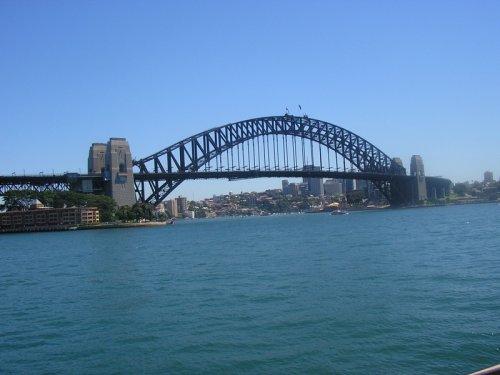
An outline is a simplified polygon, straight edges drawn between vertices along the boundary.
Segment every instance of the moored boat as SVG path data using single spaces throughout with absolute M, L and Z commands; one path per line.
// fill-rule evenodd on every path
M 330 213 L 332 215 L 348 215 L 349 213 L 349 212 L 344 210 L 338 209 L 339 210 L 335 210 Z

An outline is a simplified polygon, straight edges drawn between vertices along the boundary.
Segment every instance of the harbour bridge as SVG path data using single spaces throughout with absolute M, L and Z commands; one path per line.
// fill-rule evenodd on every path
M 424 175 L 408 175 L 401 162 L 389 156 L 364 138 L 342 127 L 306 116 L 294 116 L 286 114 L 282 116 L 270 116 L 241 121 L 213 128 L 185 139 L 148 156 L 140 159 L 124 160 L 115 173 L 113 166 L 108 165 L 98 174 L 95 170 L 88 174 L 67 173 L 63 175 L 13 176 L 0 176 L 0 195 L 10 190 L 69 190 L 101 192 L 114 196 L 109 186 L 115 184 L 127 185 L 135 191 L 135 198 L 141 202 L 155 204 L 165 200 L 183 181 L 201 179 L 243 179 L 269 177 L 335 178 L 371 181 L 392 205 L 407 205 L 418 201 Z M 451 180 L 437 177 L 425 177 L 426 190 L 431 197 L 442 198 L 449 194 Z

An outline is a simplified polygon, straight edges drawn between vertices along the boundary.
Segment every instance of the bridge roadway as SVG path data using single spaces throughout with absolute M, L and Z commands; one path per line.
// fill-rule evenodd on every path
M 145 174 L 138 173 L 133 175 L 136 181 L 176 180 L 211 179 L 217 179 L 226 178 L 231 180 L 240 179 L 249 179 L 265 177 L 270 178 L 327 178 L 346 179 L 369 180 L 374 180 L 385 181 L 395 177 L 389 174 L 356 172 L 324 171 L 285 170 L 232 170 L 230 171 L 208 171 L 186 172 L 163 173 Z
M 265 177 L 272 178 L 306 178 L 310 177 L 321 178 L 351 179 L 364 180 L 389 181 L 396 177 L 410 177 L 408 176 L 395 176 L 390 174 L 357 172 L 326 171 L 282 170 L 226 170 L 224 171 L 207 171 L 185 172 L 157 173 L 134 173 L 134 179 L 138 182 L 149 182 L 171 180 L 221 179 L 249 179 Z M 10 190 L 20 189 L 21 190 L 28 190 L 32 189 L 37 190 L 61 191 L 68 190 L 86 180 L 90 180 L 95 184 L 100 185 L 105 181 L 101 174 L 89 174 L 67 173 L 66 174 L 9 176 L 0 176 L 0 193 Z
M 63 174 L 56 174 L 22 175 L 0 176 L 0 196 L 11 190 L 32 190 L 41 192 L 44 191 L 70 191 L 68 190 L 82 191 L 82 180 L 91 181 L 93 187 L 92 192 L 101 193 L 104 189 L 104 180 L 100 174 L 96 175 L 73 173 L 67 173 Z
M 230 180 L 259 178 L 263 177 L 272 178 L 326 178 L 356 180 L 377 181 L 383 184 L 390 183 L 392 187 L 392 199 L 391 204 L 396 206 L 407 205 L 411 203 L 408 199 L 408 192 L 414 190 L 415 176 L 401 175 L 395 175 L 388 173 L 364 172 L 351 172 L 329 171 L 321 170 L 317 171 L 291 170 L 250 170 L 242 171 L 235 170 L 231 171 L 208 171 L 186 172 L 162 173 L 144 174 L 138 173 L 133 175 L 138 184 L 147 182 L 151 184 L 164 181 L 177 181 L 199 179 L 207 179 L 226 178 Z M 449 195 L 452 182 L 448 179 L 440 177 L 425 177 L 429 199 L 443 198 Z
M 263 177 L 272 178 L 305 178 L 303 177 L 347 179 L 395 182 L 405 185 L 411 184 L 415 177 L 404 175 L 396 175 L 366 172 L 348 172 L 317 170 L 306 171 L 302 170 L 232 170 L 230 171 L 207 171 L 160 173 L 134 173 L 134 178 L 137 183 L 154 183 L 158 181 L 179 180 L 214 179 L 227 179 L 231 180 L 259 178 Z M 61 191 L 67 191 L 71 190 L 82 191 L 83 181 L 92 181 L 92 191 L 98 193 L 103 192 L 105 181 L 101 174 L 89 174 L 67 173 L 66 174 L 50 175 L 0 176 L 0 196 L 11 190 Z M 452 181 L 439 177 L 426 177 L 427 185 L 439 191 L 443 189 L 448 190 Z

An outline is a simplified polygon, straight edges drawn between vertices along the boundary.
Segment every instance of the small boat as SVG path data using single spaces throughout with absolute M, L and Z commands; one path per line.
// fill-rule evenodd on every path
M 470 374 L 468 375 L 496 375 L 500 374 L 500 364 L 492 367 L 481 370 Z
M 338 209 L 339 210 L 335 210 L 331 212 L 331 215 L 348 215 L 349 213 L 349 212 L 344 210 Z

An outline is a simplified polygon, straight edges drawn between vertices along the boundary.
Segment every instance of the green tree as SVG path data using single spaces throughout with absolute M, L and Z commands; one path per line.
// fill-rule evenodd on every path
M 122 206 L 118 208 L 115 214 L 116 219 L 120 221 L 127 221 L 127 213 L 129 209 L 129 207 L 127 206 Z
M 453 188 L 454 192 L 458 195 L 460 196 L 464 196 L 466 194 L 467 188 L 465 184 L 466 183 L 456 183 Z
M 298 201 L 297 205 L 300 210 L 305 210 L 310 209 L 310 204 L 308 200 L 306 199 L 300 199 L 302 200 Z
M 113 221 L 115 217 L 115 213 L 117 209 L 117 205 L 115 201 L 111 197 L 103 195 L 85 194 L 86 198 L 87 196 L 86 205 L 88 207 L 96 207 L 99 209 L 101 222 L 108 222 Z
M 158 213 L 155 217 L 156 220 L 159 221 L 166 221 L 168 219 L 168 215 L 165 213 Z
M 30 190 L 13 190 L 5 193 L 3 197 L 4 201 L 3 207 L 8 211 L 23 210 L 28 210 L 33 200 L 37 198 L 37 192 Z
M 276 208 L 277 212 L 284 213 L 289 212 L 290 208 L 290 202 L 286 199 L 280 199 L 277 201 Z
M 362 202 L 366 197 L 365 192 L 361 190 L 354 190 L 346 193 L 347 197 L 346 195 L 347 201 L 348 203 L 353 204 L 357 204 Z

